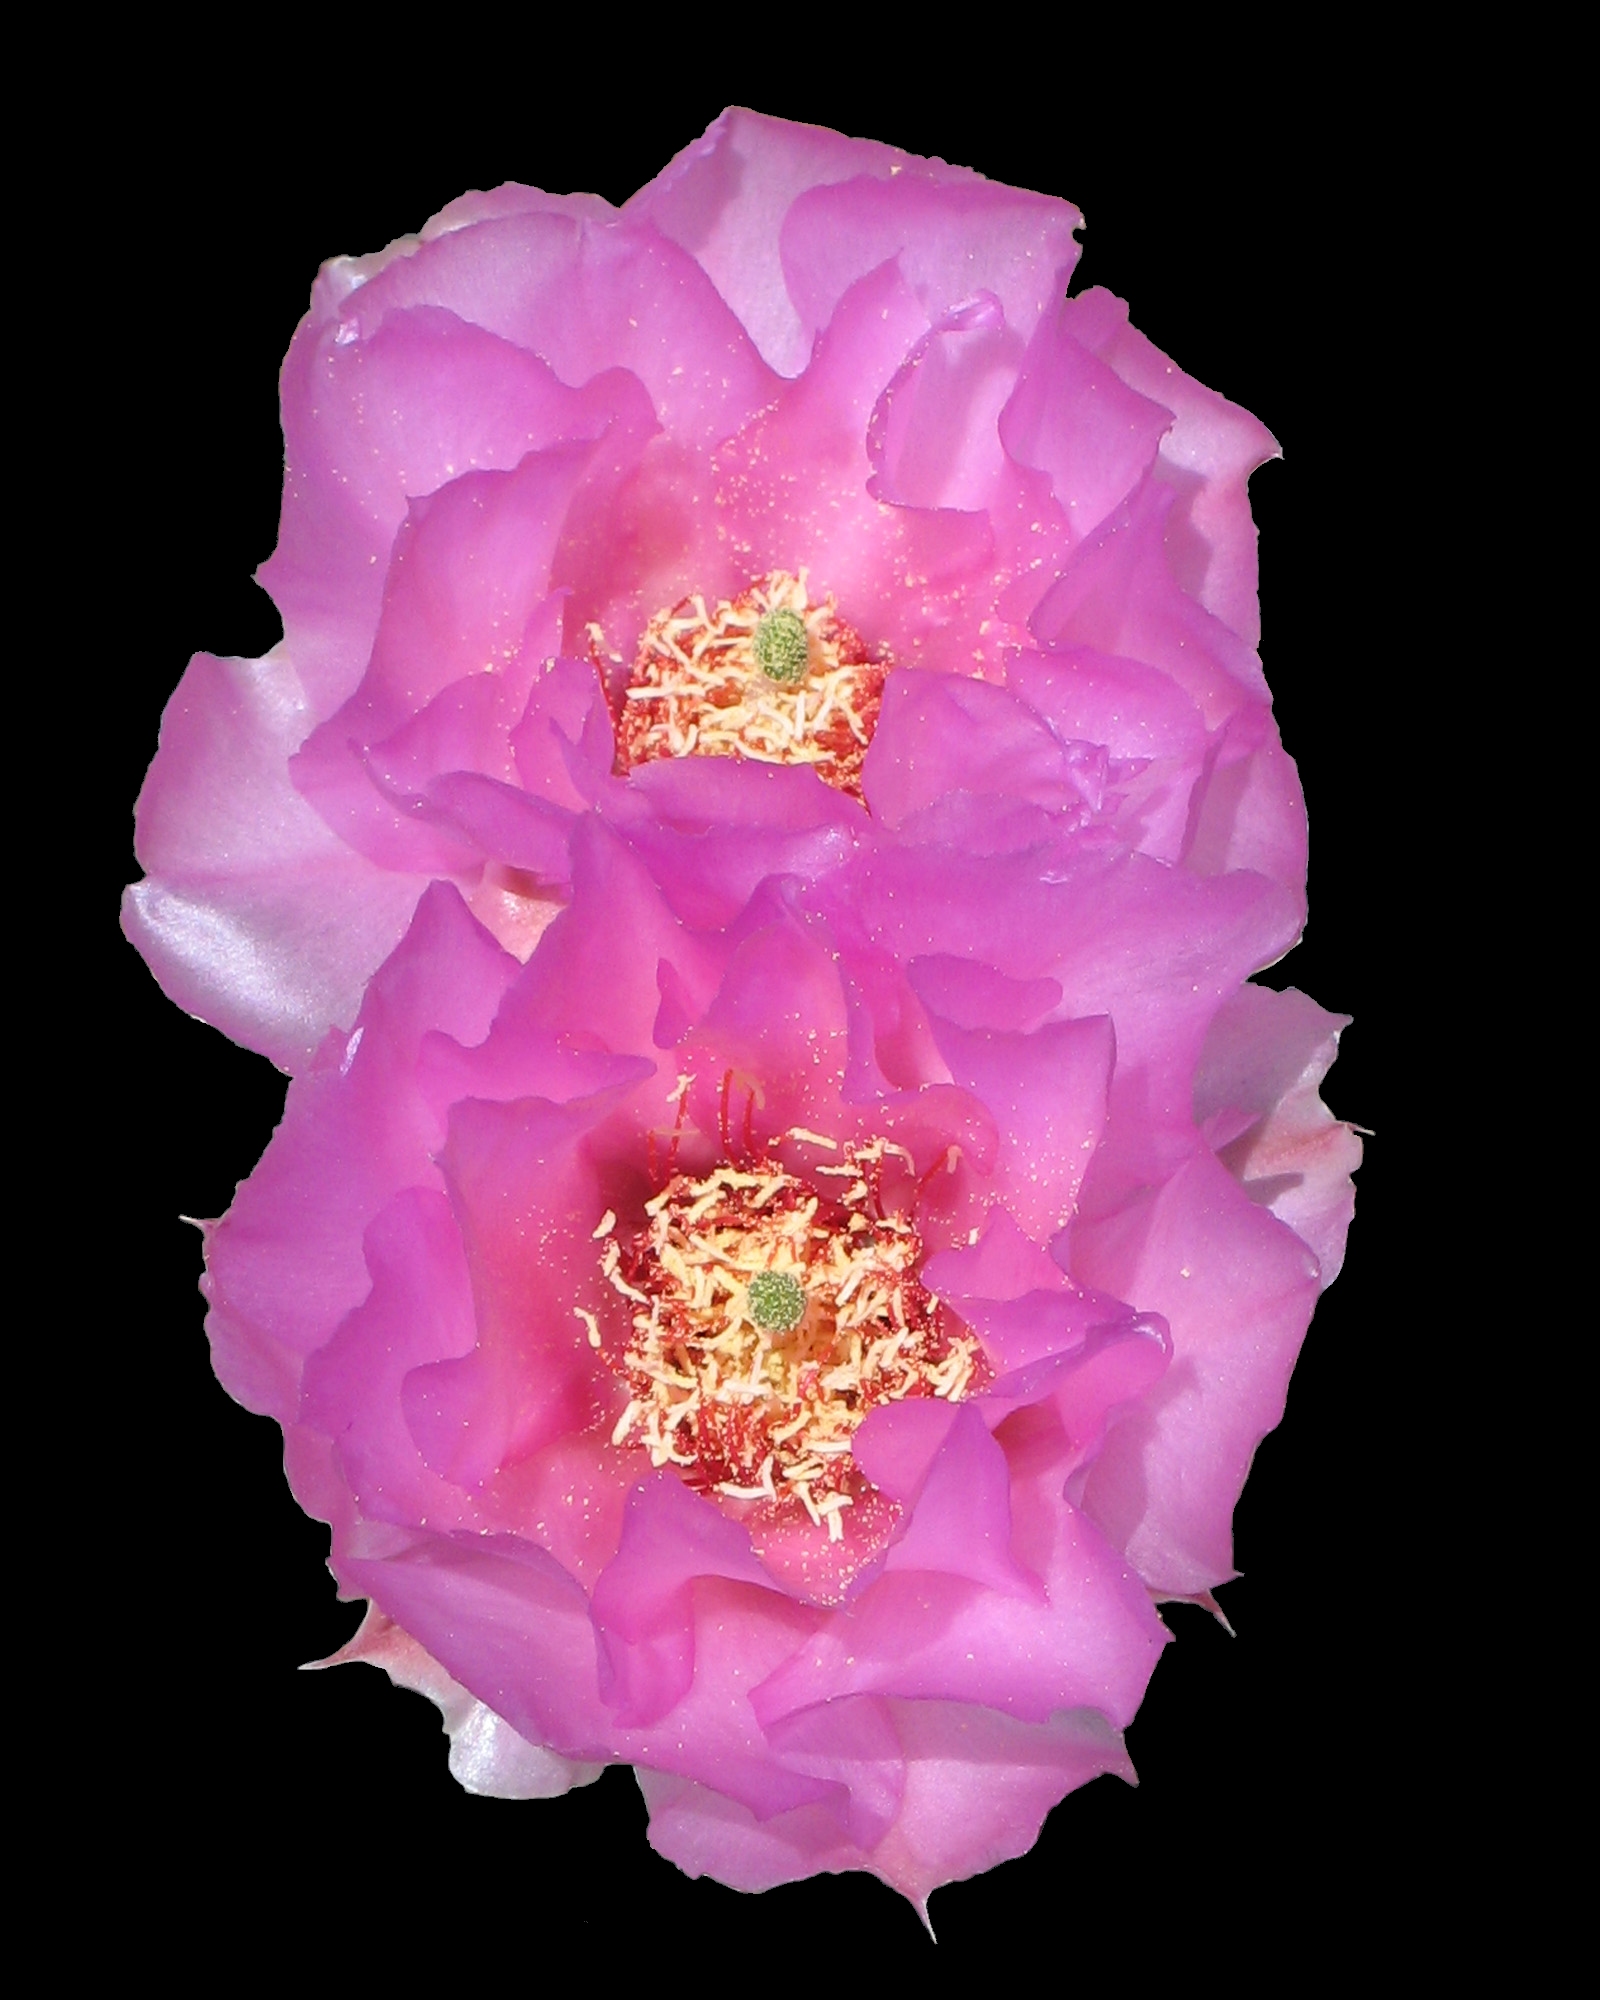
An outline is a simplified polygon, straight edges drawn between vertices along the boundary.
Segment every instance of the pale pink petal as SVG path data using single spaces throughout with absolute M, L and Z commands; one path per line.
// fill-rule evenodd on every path
M 1027 1724 L 993 1710 L 965 1704 L 896 1701 L 891 1705 L 905 1757 L 905 1782 L 900 1816 L 867 1865 L 926 1914 L 929 1893 L 947 1883 L 964 1879 L 1029 1851 L 1048 1812 L 1074 1789 L 1101 1775 L 1115 1775 L 1132 1784 L 1135 1775 L 1120 1735 L 1094 1708 L 1055 1714 L 1044 1724 Z
M 1363 1151 L 1353 1126 L 1334 1117 L 1320 1097 L 1320 1086 L 1335 1057 L 1340 1033 L 1350 1017 L 1330 1014 L 1293 987 L 1280 992 L 1247 984 L 1226 1003 L 1212 1024 L 1195 1077 L 1195 1118 L 1204 1129 L 1221 1120 L 1240 1128 L 1217 1140 L 1220 1158 L 1250 1196 L 1288 1224 L 1316 1254 L 1324 1287 L 1338 1275 L 1354 1207 L 1353 1175 Z
M 319 1668 L 363 1661 L 381 1668 L 395 1685 L 421 1694 L 438 1706 L 450 1744 L 448 1768 L 464 1789 L 477 1795 L 516 1800 L 553 1798 L 595 1781 L 606 1766 L 567 1759 L 544 1747 L 530 1742 L 458 1683 L 422 1647 L 376 1607 L 371 1606 L 353 1639 L 326 1660 L 315 1663 Z
M 123 925 L 172 1000 L 293 1073 L 302 1069 L 331 1027 L 352 1024 L 366 983 L 401 938 L 426 878 L 382 872 L 336 837 L 289 783 L 288 760 L 312 719 L 299 679 L 282 651 L 255 662 L 196 656 L 163 716 L 161 741 L 138 804 L 135 844 L 148 878 L 126 892 Z

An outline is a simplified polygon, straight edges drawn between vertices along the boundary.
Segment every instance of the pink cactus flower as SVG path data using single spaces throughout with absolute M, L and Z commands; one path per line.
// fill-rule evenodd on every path
M 461 1782 L 499 1797 L 552 1797 L 620 1762 L 638 1771 L 655 1847 L 682 1868 L 750 1891 L 826 1871 L 869 1870 L 913 1900 L 1028 1849 L 1050 1807 L 1093 1775 L 1133 1775 L 1122 1741 L 1167 1635 L 1158 1604 L 1211 1597 L 1232 1575 L 1231 1516 L 1258 1441 L 1276 1424 L 1314 1301 L 1341 1263 L 1360 1144 L 1319 1098 L 1343 1018 L 1249 981 L 1292 946 L 1305 919 L 1305 812 L 1257 658 L 1255 542 L 1244 483 L 1273 440 L 1139 336 L 1108 292 L 1067 295 L 1078 217 L 1068 204 L 815 129 L 730 111 L 623 208 L 516 187 L 466 197 L 388 252 L 325 266 L 282 377 L 288 460 L 280 543 L 265 572 L 286 636 L 263 661 L 195 660 L 168 709 L 141 808 L 127 929 L 171 997 L 292 1073 L 284 1124 L 206 1245 L 213 1361 L 231 1395 L 282 1424 L 295 1496 L 332 1530 L 334 1576 L 370 1612 L 348 1648 L 441 1706 Z

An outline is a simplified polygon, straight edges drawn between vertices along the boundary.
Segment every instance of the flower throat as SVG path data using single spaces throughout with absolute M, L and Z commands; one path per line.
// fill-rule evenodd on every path
M 858 633 L 838 616 L 835 601 L 812 602 L 803 569 L 798 575 L 774 571 L 733 601 L 721 601 L 709 612 L 703 597 L 695 594 L 649 620 L 621 700 L 617 731 L 617 768 L 622 774 L 643 762 L 694 755 L 736 757 L 760 762 L 809 765 L 830 785 L 860 799 L 862 765 L 876 723 L 890 661 L 872 654 Z M 602 643 L 598 628 L 590 628 L 597 654 Z
M 822 1188 L 763 1157 L 739 1167 L 725 1161 L 703 1175 L 675 1174 L 646 1207 L 647 1225 L 625 1250 L 605 1223 L 604 1275 L 634 1308 L 627 1350 L 612 1361 L 631 1395 L 611 1441 L 648 1448 L 655 1465 L 674 1464 L 690 1484 L 733 1500 L 804 1511 L 836 1541 L 844 1536 L 843 1516 L 867 1484 L 851 1455 L 851 1438 L 874 1406 L 911 1397 L 962 1398 L 971 1384 L 981 1353 L 972 1335 L 947 1330 L 939 1303 L 917 1276 L 923 1245 L 909 1217 L 884 1211 L 878 1190 L 888 1143 L 843 1148 L 807 1133 L 801 1136 L 841 1152 L 841 1163 L 812 1169 Z

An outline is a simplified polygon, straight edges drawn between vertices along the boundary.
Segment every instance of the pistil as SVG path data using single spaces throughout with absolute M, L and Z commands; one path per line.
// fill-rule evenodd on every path
M 712 611 L 698 594 L 655 616 L 646 627 L 622 701 L 617 730 L 617 764 L 622 773 L 649 760 L 695 755 L 737 757 L 765 763 L 809 764 L 824 781 L 859 799 L 861 767 L 875 726 L 889 661 L 873 655 L 859 634 L 840 617 L 833 598 L 813 601 L 804 573 L 772 572 L 734 600 L 719 602 Z
M 626 1352 L 609 1358 L 630 1392 L 612 1443 L 646 1448 L 656 1466 L 675 1465 L 689 1483 L 727 1499 L 803 1511 L 835 1541 L 844 1537 L 843 1517 L 867 1485 L 851 1455 L 851 1438 L 874 1406 L 911 1397 L 962 1398 L 983 1362 L 975 1337 L 956 1328 L 918 1275 L 923 1245 L 910 1217 L 885 1210 L 879 1197 L 883 1160 L 892 1149 L 882 1141 L 841 1151 L 841 1164 L 817 1168 L 818 1188 L 765 1157 L 740 1166 L 725 1161 L 704 1175 L 676 1174 L 646 1207 L 647 1225 L 625 1250 L 607 1233 L 601 1269 L 608 1282 L 634 1307 Z

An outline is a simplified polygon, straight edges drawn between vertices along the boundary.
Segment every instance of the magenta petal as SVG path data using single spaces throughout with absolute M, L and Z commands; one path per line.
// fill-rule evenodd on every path
M 1063 995 L 1058 981 L 1048 978 L 1014 980 L 982 962 L 945 953 L 914 958 L 906 968 L 906 979 L 930 1013 L 942 1016 L 958 1028 L 1032 1031 L 1059 1006 Z
M 1138 1579 L 1084 1516 L 1057 1500 L 1049 1502 L 1051 1533 L 1036 1551 L 1044 1595 L 1000 1594 L 951 1575 L 904 1571 L 882 1575 L 847 1606 L 824 1617 L 814 1638 L 752 1692 L 752 1704 L 763 1725 L 822 1700 L 868 1692 L 913 1698 L 968 1700 L 1038 1722 L 1062 1708 L 1097 1707 L 1118 1727 L 1132 1717 L 1166 1635 Z
M 1111 1414 L 1145 1396 L 1168 1370 L 1172 1354 L 1171 1336 L 1158 1314 L 1133 1315 L 1125 1308 L 1116 1308 L 1108 1324 L 1102 1307 L 1102 1323 L 1091 1330 L 1073 1352 L 1052 1354 L 995 1381 L 983 1399 L 985 1420 L 997 1423 L 1012 1410 L 1049 1401 L 1068 1447 L 1059 1468 L 1069 1476 L 1098 1455 Z M 1068 1485 L 1068 1493 L 1076 1500 L 1079 1486 Z
M 768 1588 L 771 1580 L 751 1550 L 749 1534 L 668 1471 L 643 1480 L 629 1496 L 618 1553 L 596 1582 L 592 1610 L 600 1643 L 600 1686 L 622 1725 L 639 1728 L 657 1722 L 681 1701 L 694 1676 L 694 1639 L 690 1592 L 696 1578 L 713 1576 Z
M 607 1404 L 607 1388 L 574 1309 L 576 1303 L 599 1303 L 605 1293 L 592 1244 L 593 1225 L 608 1204 L 596 1171 L 581 1142 L 650 1067 L 630 1062 L 613 1089 L 560 1106 L 538 1097 L 501 1105 L 467 1098 L 453 1107 L 440 1164 L 457 1218 L 471 1276 L 478 1338 L 470 1356 L 433 1362 L 410 1372 L 402 1389 L 405 1418 L 429 1466 L 459 1486 L 474 1488 L 542 1446 L 599 1418 Z
M 887 1554 L 884 1572 L 934 1572 L 965 1577 L 1003 1594 L 1039 1598 L 1044 1594 L 1038 1582 L 1017 1564 L 1010 1551 L 1009 1469 L 1003 1452 L 992 1439 L 976 1407 L 959 1407 L 929 1468 L 906 1527 Z
M 571 880 L 570 843 L 574 816 L 538 797 L 473 771 L 454 771 L 432 780 L 417 805 L 441 828 L 469 842 L 484 855 L 527 878 L 526 891 L 561 892 Z
M 974 510 L 986 508 L 1002 493 L 1005 452 L 997 426 L 1000 410 L 1013 389 L 1023 342 L 1006 324 L 998 299 L 982 292 L 968 304 L 943 318 L 919 341 L 888 384 L 873 413 L 867 447 L 876 469 L 871 489 L 879 498 L 901 506 Z
M 891 263 L 864 276 L 839 303 L 805 375 L 787 390 L 770 416 L 759 420 L 725 452 L 718 500 L 727 534 L 740 537 L 752 571 L 804 564 L 870 644 L 886 643 L 901 666 L 932 660 L 968 665 L 971 634 L 983 620 L 992 583 L 993 526 L 982 512 L 892 507 L 869 492 L 868 422 L 878 398 L 925 327 L 922 312 Z
M 998 185 L 935 163 L 918 161 L 891 179 L 866 176 L 809 191 L 794 202 L 782 226 L 782 254 L 786 282 L 808 333 L 826 326 L 843 294 L 862 276 L 893 257 L 930 325 L 981 293 L 994 295 L 1008 325 L 1026 342 L 1043 312 L 1061 296 L 1080 252 L 1073 233 L 1082 219 L 1070 203 Z
M 591 446 L 574 445 L 530 455 L 513 472 L 467 474 L 429 498 L 414 502 L 396 542 L 370 667 L 356 695 L 310 738 L 293 761 L 294 782 L 338 833 L 386 866 L 406 866 L 419 845 L 431 855 L 431 830 L 419 829 L 372 781 L 365 767 L 365 749 L 399 731 L 415 712 L 466 675 L 521 671 L 520 687 L 527 686 L 527 665 L 520 659 L 524 633 L 550 594 L 552 556 L 572 498 L 591 461 Z
M 602 808 L 648 865 L 669 903 L 684 920 L 701 928 L 721 928 L 735 921 L 765 878 L 778 873 L 815 881 L 838 867 L 855 851 L 865 832 L 859 807 L 807 768 L 745 764 L 728 759 L 690 757 L 647 764 L 608 792 Z
M 300 663 L 318 722 L 350 695 L 365 667 L 378 623 L 391 547 L 411 501 L 476 468 L 511 470 L 529 453 L 574 437 L 596 437 L 620 408 L 647 400 L 630 378 L 614 374 L 582 388 L 565 387 L 543 361 L 446 312 L 423 310 L 390 315 L 364 339 L 346 319 L 303 321 L 285 364 L 281 389 L 287 472 L 278 546 L 258 575 L 284 616 L 286 641 Z
M 767 925 L 739 943 L 717 994 L 696 1031 L 695 1040 L 714 1051 L 717 1064 L 729 1064 L 764 1083 L 763 1127 L 778 1132 L 795 1125 L 836 1135 L 843 1126 L 841 1095 L 848 1049 L 848 1024 L 838 968 L 824 941 L 810 936 L 795 922 L 787 921 Z
M 996 1119 L 1001 1141 L 994 1176 L 995 1193 L 1029 1234 L 1042 1241 L 1062 1227 L 1075 1211 L 1078 1191 L 1104 1127 L 1116 1038 L 1107 1018 L 1052 1022 L 1028 1034 L 984 1029 L 964 1029 L 931 1016 L 934 1036 L 956 1082 L 987 1105 Z
M 1141 851 L 1167 863 L 1179 860 L 1188 844 L 1191 795 L 1206 771 L 1208 747 L 1205 727 L 1196 705 L 1170 677 L 1139 661 L 1114 658 L 1085 647 L 1059 648 L 1048 655 L 1024 653 L 1008 664 L 1007 686 L 1043 717 L 1061 741 L 1104 746 L 1109 758 L 1106 805 L 1120 836 Z
M 1052 810 L 1081 810 L 1084 801 L 1059 739 L 1025 704 L 1006 690 L 952 675 L 896 674 L 886 684 L 882 717 L 863 771 L 864 790 L 874 815 L 893 828 L 953 790 L 992 795 L 1009 801 L 1025 800 Z
M 1287 1382 L 1318 1292 L 1317 1260 L 1293 1232 L 1251 1201 L 1209 1153 L 1190 1161 L 1165 1186 L 1094 1225 L 1080 1224 L 1073 1236 L 1073 1269 L 1081 1278 L 1162 1315 L 1170 1326 L 1175 1357 L 1166 1378 L 1133 1419 L 1114 1427 L 1088 1478 L 1082 1505 L 1128 1553 L 1151 1588 L 1171 1596 L 1193 1596 L 1231 1577 L 1231 1516 L 1258 1442 L 1281 1419 Z
M 1252 647 L 1259 642 L 1257 541 L 1246 489 L 1249 472 L 1280 452 L 1272 433 L 1247 412 L 1196 382 L 1127 322 L 1127 307 L 1103 288 L 1091 288 L 1066 302 L 1064 324 L 1076 339 L 1104 359 L 1130 388 L 1171 408 L 1176 417 L 1162 442 L 1157 476 L 1177 489 L 1181 502 L 1171 531 L 1174 559 L 1185 588 Z
M 839 1872 L 865 1865 L 865 1858 L 831 1806 L 814 1802 L 760 1819 L 747 1805 L 690 1778 L 641 1766 L 636 1773 L 649 1813 L 649 1837 L 652 1847 L 693 1879 L 704 1875 L 740 1891 L 757 1892 L 822 1873 Z
M 208 1326 L 216 1372 L 236 1399 L 287 1424 L 297 1412 L 302 1361 L 329 1338 L 344 1315 L 365 1297 L 371 1282 L 361 1243 L 368 1224 L 403 1187 L 439 1185 L 431 1156 L 443 1135 L 417 1089 L 404 1085 L 424 1034 L 436 1026 L 464 1041 L 479 1040 L 516 965 L 472 919 L 453 890 L 438 886 L 424 893 L 406 937 L 371 983 L 354 1032 L 342 1045 L 329 1038 L 312 1067 L 291 1085 L 283 1120 L 255 1173 L 241 1187 L 228 1215 L 208 1230 L 206 1292 L 211 1304 Z
M 910 1398 L 880 1406 L 869 1413 L 852 1440 L 852 1455 L 865 1476 L 891 1498 L 909 1507 L 915 1500 L 950 1433 L 959 1407 L 937 1398 Z
M 1066 1284 L 1061 1272 L 1039 1245 L 1018 1226 L 1013 1216 L 1002 1206 L 995 1206 L 978 1243 L 944 1251 L 929 1259 L 924 1270 L 925 1280 L 941 1297 L 1000 1301 L 1019 1300 L 1036 1291 L 1061 1291 Z
M 886 176 L 901 169 L 907 158 L 899 149 L 744 110 L 729 109 L 627 203 L 626 214 L 643 217 L 692 252 L 768 362 L 783 375 L 798 375 L 809 358 L 816 323 L 805 325 L 786 286 L 779 251 L 781 225 L 797 197 L 813 187 L 872 171 Z
M 335 1441 L 340 1469 L 358 1509 L 368 1518 L 443 1526 L 479 1526 L 466 1495 L 431 1472 L 418 1452 L 402 1410 L 401 1387 L 410 1369 L 441 1358 L 471 1353 L 476 1337 L 470 1282 L 458 1231 L 443 1193 L 434 1188 L 410 1188 L 401 1192 L 367 1228 L 364 1257 L 373 1280 L 368 1297 L 347 1316 L 327 1344 L 309 1358 L 303 1375 L 300 1420 Z
M 904 1794 L 905 1764 L 891 1703 L 868 1695 L 832 1702 L 775 1721 L 766 1732 L 767 1740 L 786 1768 L 844 1787 L 845 1799 L 834 1809 L 850 1839 L 861 1849 L 871 1849 L 881 1840 L 898 1815 Z
M 663 426 L 676 440 L 706 447 L 733 433 L 750 414 L 770 401 L 777 386 L 748 335 L 690 255 L 639 217 L 530 209 L 440 233 L 407 258 L 394 260 L 347 302 L 348 320 L 367 332 L 389 312 L 444 307 L 548 363 L 563 382 L 587 384 L 608 371 L 626 370 L 644 386 Z
M 512 740 L 538 683 L 547 676 L 561 645 L 562 596 L 558 593 L 539 602 L 529 616 L 518 645 L 498 658 L 494 672 L 474 672 L 445 687 L 398 729 L 368 751 L 368 765 L 377 781 L 392 792 L 415 795 L 440 773 L 468 770 L 510 782 L 519 778 Z M 576 806 L 582 802 L 574 795 L 556 801 Z
M 547 1745 L 567 1757 L 582 1761 L 609 1762 L 609 1715 L 599 1698 L 594 1631 L 585 1594 L 573 1578 L 545 1551 L 512 1535 L 442 1535 L 363 1527 L 335 1546 L 333 1566 L 347 1589 L 369 1598 L 407 1631 L 445 1670 L 528 1741 Z
M 1101 1294 L 1041 1289 L 1008 1300 L 994 1301 L 978 1297 L 950 1297 L 950 1302 L 965 1324 L 981 1337 L 986 1353 L 1004 1378 L 1043 1358 L 1059 1356 L 1079 1348 L 1091 1330 L 1107 1321 L 1109 1303 Z M 1004 1393 L 996 1383 L 994 1393 Z
M 865 1867 L 909 1898 L 924 1915 L 931 1891 L 1028 1851 L 1048 1811 L 1071 1790 L 1106 1772 L 1133 1782 L 1134 1773 L 1119 1736 L 1092 1711 L 1077 1711 L 1036 1726 L 966 1703 L 894 1701 L 881 1704 L 899 1745 L 900 1800 L 895 1820 L 870 1850 L 848 1837 L 835 1814 L 822 1805 L 803 1806 L 760 1820 L 746 1807 L 700 1784 L 646 1769 L 637 1774 L 650 1812 L 650 1844 L 691 1877 L 704 1875 L 746 1892 L 820 1873 Z
M 511 996 L 496 1034 L 510 1036 L 526 1030 L 583 1037 L 587 1046 L 643 1055 L 655 1047 L 654 1034 L 662 999 L 657 970 L 664 960 L 680 969 L 689 990 L 713 989 L 727 953 L 719 941 L 694 936 L 674 915 L 640 860 L 594 815 L 576 821 L 571 844 L 574 889 L 571 905 L 553 922 Z M 627 939 L 628 950 L 619 952 L 618 939 Z
M 1047 472 L 1075 539 L 1090 534 L 1134 489 L 1154 461 L 1160 441 L 1173 423 L 1172 411 L 1127 387 L 1113 370 L 1072 337 L 1072 302 L 1063 299 L 1053 312 L 1042 317 L 1024 358 L 1014 393 L 999 416 L 999 434 L 1007 451 L 1021 464 Z
M 606 737 L 599 774 L 610 774 L 614 755 L 610 719 L 599 680 L 592 663 L 559 657 L 550 659 L 532 683 L 525 710 L 509 736 L 517 773 L 523 788 L 553 804 L 577 810 L 592 802 L 592 794 L 575 785 L 569 759 L 575 746 L 585 745 L 590 730 L 598 724 Z
M 1285 950 L 1298 932 L 1298 909 L 1283 890 L 1250 873 L 1204 878 L 1133 855 L 1079 848 L 1062 850 L 1043 871 L 1037 855 L 980 856 L 947 849 L 881 851 L 860 863 L 851 878 L 852 903 L 875 941 L 904 960 L 939 954 L 974 956 L 1014 979 L 1052 977 L 1063 987 L 1063 1009 L 1075 1018 L 1109 1015 L 1115 1029 L 1117 1059 L 1106 1137 L 1093 1157 L 1090 1180 L 1106 1190 L 1097 1199 L 1119 1199 L 1121 1188 L 1167 1174 L 1193 1147 L 1191 1084 L 1194 1063 L 1217 1005 L 1244 977 Z
M 1170 569 L 1166 536 L 1173 503 L 1171 490 L 1150 478 L 1068 558 L 1062 575 L 1043 596 L 1031 620 L 1033 632 L 1047 647 L 1082 646 L 1143 661 L 1166 672 L 1197 706 L 1207 727 L 1216 728 L 1248 700 L 1264 707 L 1269 699 L 1259 660 L 1251 648 L 1185 592 Z

